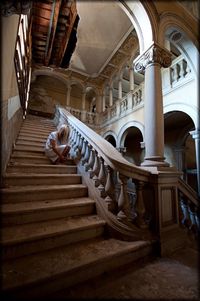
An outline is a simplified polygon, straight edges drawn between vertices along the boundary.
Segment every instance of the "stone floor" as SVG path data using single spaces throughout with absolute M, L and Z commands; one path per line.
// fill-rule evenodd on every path
M 102 276 L 92 280 L 90 283 L 82 284 L 73 288 L 63 291 L 56 295 L 56 299 L 68 300 L 73 299 L 91 299 L 106 300 L 113 299 L 148 300 L 200 300 L 200 294 L 199 267 L 198 252 L 192 249 L 188 249 L 186 250 L 182 250 L 174 254 L 169 258 L 156 258 L 148 262 L 137 263 L 137 265 L 132 265 L 122 270 L 117 270 L 111 274 Z

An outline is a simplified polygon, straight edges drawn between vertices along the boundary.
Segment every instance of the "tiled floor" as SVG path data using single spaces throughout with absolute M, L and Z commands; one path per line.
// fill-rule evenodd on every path
M 93 280 L 86 284 L 82 284 L 77 287 L 72 288 L 57 294 L 57 298 L 63 298 L 67 300 L 74 299 L 113 299 L 148 300 L 200 300 L 200 296 L 199 292 L 200 286 L 199 276 L 198 253 L 194 250 L 190 249 L 180 251 L 169 258 L 158 258 L 148 263 L 143 263 L 140 267 L 128 266 L 125 270 L 117 271 L 112 274 L 103 276 Z

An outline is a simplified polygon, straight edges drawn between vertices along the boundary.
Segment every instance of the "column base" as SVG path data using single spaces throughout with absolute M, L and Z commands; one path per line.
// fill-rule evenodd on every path
M 142 165 L 140 166 L 153 167 L 168 167 L 171 165 L 167 162 L 163 160 L 165 160 L 165 157 L 155 156 L 152 157 L 144 158 L 144 162 L 140 164 Z

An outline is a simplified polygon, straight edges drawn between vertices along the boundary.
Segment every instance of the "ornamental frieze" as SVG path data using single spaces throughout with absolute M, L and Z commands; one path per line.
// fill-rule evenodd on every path
M 145 68 L 149 65 L 153 63 L 157 63 L 162 67 L 166 68 L 170 66 L 172 61 L 171 54 L 169 51 L 163 48 L 156 44 L 153 44 L 149 49 L 138 58 L 134 61 L 134 67 L 135 71 L 140 73 L 144 73 Z

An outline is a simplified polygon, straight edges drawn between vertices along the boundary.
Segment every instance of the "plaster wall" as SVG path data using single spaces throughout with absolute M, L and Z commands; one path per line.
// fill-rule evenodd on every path
M 192 80 L 185 83 L 186 84 L 181 86 L 181 90 L 180 88 L 179 90 L 177 85 L 177 89 L 173 89 L 171 93 L 164 95 L 163 100 L 164 110 L 164 114 L 171 111 L 175 110 L 177 111 L 181 111 L 189 115 L 193 121 L 195 125 L 196 128 L 198 124 L 198 118 L 199 110 L 197 100 L 198 102 L 198 91 L 195 80 Z
M 2 96 L 1 105 L 1 133 L 2 137 L 1 156 L 1 173 L 3 176 L 12 151 L 12 146 L 17 137 L 22 121 L 22 110 L 20 104 L 14 64 L 14 56 L 16 37 L 18 28 L 19 16 L 17 15 L 13 15 L 9 17 L 1 17 L 2 32 L 1 51 L 1 69 L 2 73 L 1 80 L 1 98 Z

